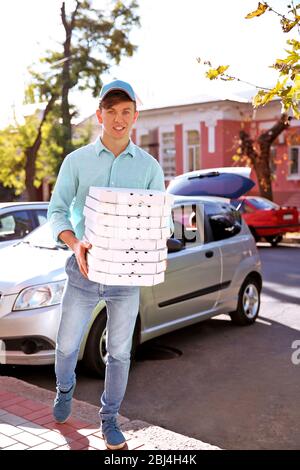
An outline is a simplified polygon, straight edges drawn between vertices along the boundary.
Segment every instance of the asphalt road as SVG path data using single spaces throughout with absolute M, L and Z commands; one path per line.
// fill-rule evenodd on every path
M 273 248 L 260 243 L 259 249 L 263 265 L 264 282 L 260 315 L 256 323 L 249 327 L 234 327 L 227 316 L 218 317 L 161 337 L 145 344 L 131 370 L 127 393 L 120 413 L 132 419 L 140 419 L 227 449 L 300 449 L 300 365 L 292 362 L 292 355 L 300 361 L 300 247 L 284 246 Z M 0 374 L 13 376 L 51 390 L 55 389 L 53 367 L 2 366 Z M 103 381 L 88 376 L 79 368 L 75 397 L 97 405 L 103 388 Z M 298 351 L 292 348 L 293 342 L 299 340 Z

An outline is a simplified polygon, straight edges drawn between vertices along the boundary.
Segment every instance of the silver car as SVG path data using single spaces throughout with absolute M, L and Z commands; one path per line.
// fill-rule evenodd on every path
M 175 196 L 173 215 L 175 230 L 174 236 L 168 240 L 168 265 L 164 283 L 151 287 L 142 287 L 140 307 L 133 340 L 133 354 L 137 345 L 155 337 L 221 314 L 228 314 L 235 323 L 242 325 L 250 325 L 257 319 L 260 306 L 260 294 L 262 286 L 261 263 L 254 239 L 240 214 L 225 198 L 210 196 Z M 52 238 L 50 227 L 47 223 L 27 236 L 22 242 L 0 251 L 0 361 L 9 364 L 50 364 L 54 362 L 56 337 L 60 318 L 60 303 L 66 279 L 64 266 L 71 253 L 69 249 L 56 245 Z M 92 314 L 86 334 L 82 342 L 79 357 L 90 371 L 103 377 L 106 359 L 106 305 L 101 299 Z

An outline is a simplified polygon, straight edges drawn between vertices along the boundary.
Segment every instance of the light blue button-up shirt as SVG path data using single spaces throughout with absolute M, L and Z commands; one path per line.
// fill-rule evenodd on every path
M 61 166 L 51 198 L 48 209 L 48 219 L 52 228 L 54 239 L 59 242 L 59 234 L 66 229 L 74 232 L 76 237 L 81 240 L 84 234 L 84 220 L 83 209 L 90 186 L 123 188 L 150 189 L 165 191 L 164 175 L 161 166 L 155 158 L 130 141 L 126 149 L 117 157 L 105 147 L 99 137 L 95 142 L 80 148 L 67 155 Z M 171 216 L 169 226 L 173 232 L 174 228 Z

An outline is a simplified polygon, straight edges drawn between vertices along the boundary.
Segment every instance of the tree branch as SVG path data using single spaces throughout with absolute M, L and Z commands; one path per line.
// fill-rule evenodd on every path
M 277 122 L 268 130 L 260 135 L 258 139 L 259 143 L 271 144 L 281 133 L 282 131 L 286 129 L 290 126 L 290 122 L 292 118 L 290 115 L 288 118 L 287 114 L 283 113 L 280 118 L 278 122 Z
M 63 25 L 67 33 L 69 30 L 69 25 L 67 21 L 65 7 L 65 2 L 63 2 L 61 8 L 61 16 Z
M 76 16 L 78 10 L 80 5 L 80 1 L 78 0 L 76 2 L 76 6 L 73 12 L 72 11 L 71 22 L 71 28 L 70 26 L 71 31 L 73 30 Z
M 33 145 L 26 149 L 26 151 L 29 150 L 35 151 L 35 152 L 39 149 L 41 141 L 42 128 L 50 111 L 51 111 L 54 104 L 57 98 L 57 94 L 52 94 L 51 98 L 50 98 L 44 111 L 43 116 L 39 125 L 39 126 L 36 138 L 33 144 Z

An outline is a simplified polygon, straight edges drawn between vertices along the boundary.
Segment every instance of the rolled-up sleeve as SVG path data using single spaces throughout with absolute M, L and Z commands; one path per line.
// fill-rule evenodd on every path
M 152 169 L 150 181 L 147 189 L 152 189 L 162 191 L 166 191 L 165 186 L 165 182 L 164 173 L 160 165 L 157 161 L 154 161 L 154 163 Z M 174 232 L 174 225 L 172 215 L 171 215 L 169 219 L 169 227 L 171 232 L 170 237 Z
M 48 209 L 47 218 L 52 229 L 53 236 L 56 242 L 60 242 L 59 235 L 62 231 L 67 230 L 75 231 L 70 220 L 70 207 L 77 191 L 78 183 L 72 163 L 71 156 L 73 154 L 69 154 L 64 160 L 62 164 L 53 190 Z

